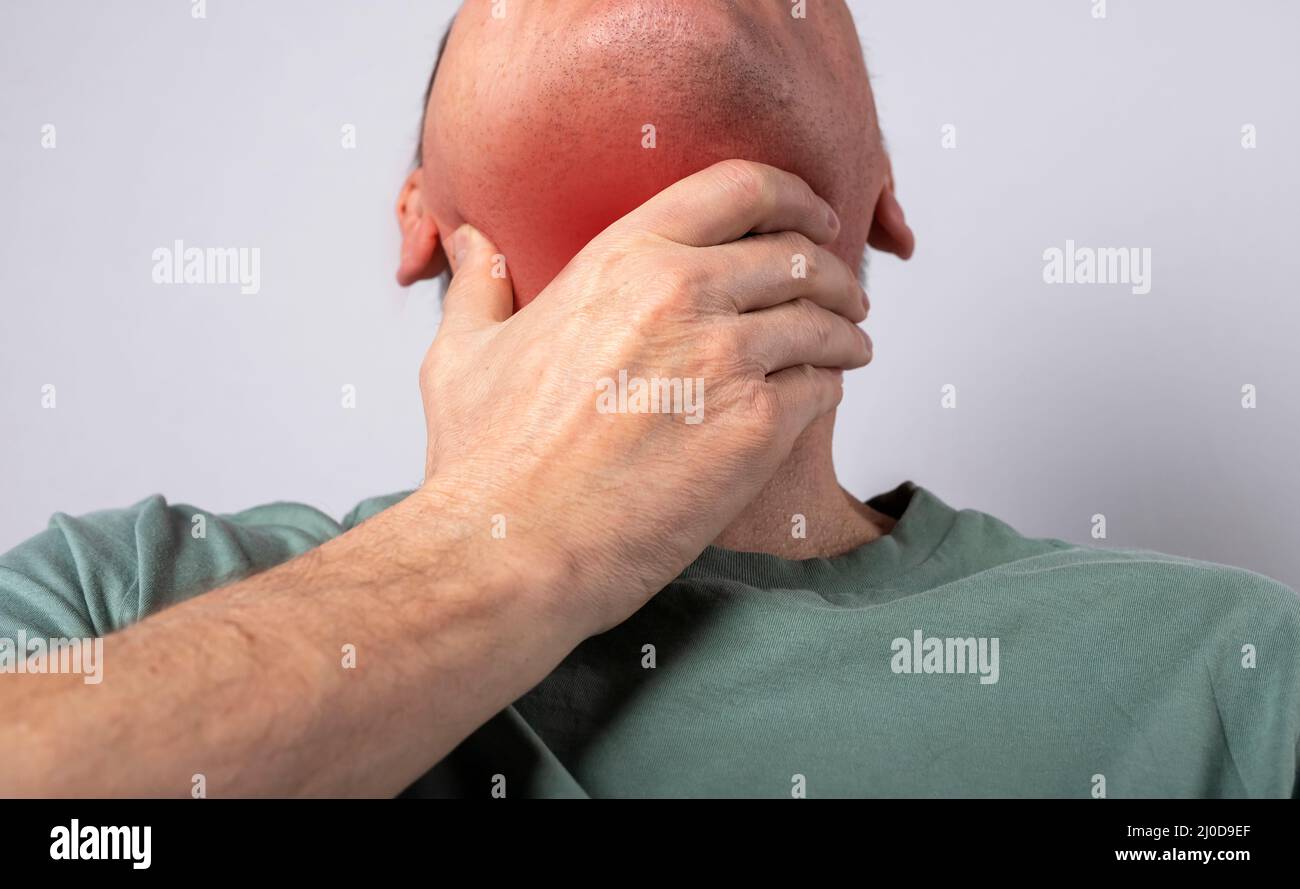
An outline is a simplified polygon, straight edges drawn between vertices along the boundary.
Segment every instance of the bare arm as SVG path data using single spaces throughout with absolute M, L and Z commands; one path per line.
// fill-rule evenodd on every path
M 497 554 L 481 553 L 484 537 L 447 518 L 447 496 L 430 485 L 357 528 L 282 566 L 159 613 L 104 640 L 104 682 L 86 685 L 78 675 L 17 676 L 0 685 L 6 795 L 187 795 L 195 775 L 203 775 L 209 796 L 286 795 L 392 795 L 398 793 L 477 727 L 543 678 L 579 640 L 573 627 L 543 612 L 541 589 L 563 580 L 540 559 L 529 560 L 527 583 Z M 355 668 L 344 667 L 344 645 L 354 646 Z
M 427 480 L 420 491 L 351 531 L 290 563 L 159 613 L 104 640 L 104 682 L 91 687 L 68 675 L 0 678 L 0 793 L 36 795 L 181 795 L 203 774 L 209 795 L 393 795 L 442 758 L 463 738 L 547 675 L 577 643 L 626 619 L 695 557 L 767 482 L 805 427 L 839 403 L 841 371 L 870 361 L 870 343 L 853 322 L 866 317 L 865 297 L 852 271 L 824 247 L 839 230 L 830 208 L 794 176 L 760 165 L 727 161 L 676 184 L 598 236 L 531 305 L 514 315 L 509 280 L 493 276 L 495 249 L 480 233 L 462 229 L 450 245 L 456 274 L 421 379 L 428 425 Z M 594 382 L 625 371 L 704 381 L 701 420 L 597 410 Z M 795 253 L 807 258 L 807 276 L 790 275 Z M 344 668 L 344 645 L 355 646 L 356 669 Z M 489 532 L 498 516 L 507 524 L 504 538 Z

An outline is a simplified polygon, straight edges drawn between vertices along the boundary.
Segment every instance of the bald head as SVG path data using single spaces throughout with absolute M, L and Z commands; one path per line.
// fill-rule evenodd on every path
M 493 0 L 467 0 L 452 28 L 429 98 L 422 141 L 422 165 L 408 181 L 398 208 L 404 231 L 403 280 L 415 280 L 438 267 L 437 241 L 466 221 L 483 230 L 506 256 L 519 308 L 535 297 L 598 232 L 673 182 L 727 157 L 759 161 L 797 173 L 836 208 L 844 227 L 832 248 L 850 265 L 860 262 L 870 232 L 876 245 L 909 253 L 911 240 L 901 220 L 879 219 L 881 198 L 892 186 L 851 13 L 840 0 L 807 4 L 807 18 L 794 18 L 790 0 L 557 0 L 523 3 L 506 1 L 502 18 L 493 18 Z

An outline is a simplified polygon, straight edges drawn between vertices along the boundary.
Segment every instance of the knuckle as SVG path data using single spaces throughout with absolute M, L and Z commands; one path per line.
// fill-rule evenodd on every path
M 764 431 L 771 430 L 776 425 L 781 413 L 781 403 L 779 394 L 775 387 L 765 381 L 754 384 L 749 390 L 748 399 L 751 416 L 759 429 Z
M 739 330 L 729 325 L 721 325 L 709 328 L 704 335 L 706 342 L 706 350 L 716 362 L 726 364 L 734 363 L 744 350 L 744 345 Z
M 674 264 L 672 280 L 675 285 L 675 291 L 680 297 L 694 298 L 707 290 L 711 283 L 711 269 L 692 254 L 684 253 L 679 261 Z M 695 248 L 682 248 L 687 252 Z
M 829 323 L 824 313 L 816 303 L 805 297 L 800 297 L 793 302 L 801 330 L 808 336 L 812 338 L 819 347 L 826 348 L 832 343 L 836 334 L 836 329 L 833 324 Z
M 782 242 L 781 248 L 790 258 L 798 255 L 804 257 L 803 268 L 804 276 L 810 280 L 817 277 L 822 267 L 821 250 L 809 238 L 798 232 L 790 231 L 783 233 L 780 237 Z
M 771 180 L 767 168 L 754 162 L 734 159 L 720 162 L 716 167 L 716 173 L 726 189 L 732 192 L 748 206 L 761 207 L 770 202 L 772 193 Z
M 598 244 L 594 242 L 576 255 L 573 265 L 585 278 L 605 284 L 617 281 L 624 273 L 631 257 L 637 256 L 642 248 L 640 242 L 634 237 L 619 233 L 604 232 L 597 239 L 605 239 Z
M 715 362 L 720 365 L 725 376 L 746 379 L 762 379 L 765 375 L 765 357 L 739 326 L 722 329 L 717 335 L 717 350 L 713 357 Z
M 818 379 L 818 372 L 815 366 L 808 364 L 800 364 L 797 369 L 798 374 L 803 381 L 809 383 L 815 383 Z
M 655 325 L 689 314 L 688 307 L 693 304 L 702 286 L 700 273 L 689 263 L 676 262 L 672 263 L 657 263 L 645 269 L 630 270 L 629 280 L 645 282 L 637 290 L 639 297 L 627 308 L 628 319 L 635 326 Z
M 842 382 L 838 380 L 830 384 L 832 387 L 829 400 L 831 408 L 837 407 L 843 400 L 844 392 Z
M 693 262 L 677 262 L 662 270 L 659 283 L 660 294 L 666 301 L 668 307 L 680 310 L 698 303 L 708 288 L 707 275 Z

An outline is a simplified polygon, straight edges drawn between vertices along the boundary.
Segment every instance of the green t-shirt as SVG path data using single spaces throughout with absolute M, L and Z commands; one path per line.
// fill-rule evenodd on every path
M 1300 599 L 1286 586 L 1247 571 L 1143 551 L 1098 550 L 1055 540 L 1025 538 L 988 514 L 951 507 L 909 482 L 869 503 L 899 520 L 892 533 L 837 558 L 796 561 L 711 548 L 626 623 L 581 645 L 544 681 L 473 735 L 407 791 L 409 796 L 736 796 L 1108 797 L 1295 796 L 1300 728 Z M 49 529 L 0 558 L 0 638 L 105 635 L 171 604 L 290 559 L 402 499 L 395 495 L 363 502 L 340 523 L 305 505 L 274 504 L 223 517 L 152 497 L 128 509 L 75 518 L 56 514 Z M 205 538 L 191 534 L 195 514 L 206 520 Z

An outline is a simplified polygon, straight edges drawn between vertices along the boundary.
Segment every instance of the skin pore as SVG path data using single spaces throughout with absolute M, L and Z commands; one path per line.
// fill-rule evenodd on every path
M 729 157 L 768 163 L 799 175 L 837 211 L 842 227 L 830 250 L 855 269 L 861 265 L 867 245 L 906 258 L 913 252 L 913 236 L 898 204 L 853 19 L 842 0 L 806 4 L 807 18 L 793 18 L 788 0 L 558 0 L 506 4 L 504 16 L 495 19 L 491 0 L 467 0 L 456 18 L 431 91 L 422 138 L 422 165 L 407 178 L 397 205 L 403 239 L 398 278 L 403 285 L 434 276 L 446 266 L 442 244 L 461 223 L 471 223 L 490 237 L 507 260 L 518 312 L 526 307 L 594 235 L 674 182 Z M 839 555 L 890 531 L 893 521 L 845 492 L 836 479 L 831 448 L 833 413 L 810 425 L 777 473 L 746 510 L 714 542 L 725 548 L 799 558 Z M 791 516 L 806 516 L 807 538 L 792 537 Z

